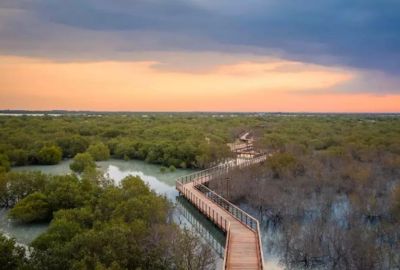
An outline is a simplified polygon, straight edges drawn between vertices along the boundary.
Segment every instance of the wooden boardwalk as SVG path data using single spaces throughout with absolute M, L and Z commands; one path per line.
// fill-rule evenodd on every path
M 220 176 L 226 174 L 229 170 L 240 167 L 248 166 L 252 164 L 264 161 L 267 157 L 263 155 L 258 157 L 239 161 L 231 161 L 212 168 L 179 178 L 176 183 L 176 187 L 181 194 L 186 198 L 201 212 L 205 215 L 216 225 L 227 234 L 226 241 L 224 261 L 223 269 L 263 269 L 264 264 L 260 236 L 259 224 L 257 220 L 205 186 L 204 184 L 209 181 L 215 176 Z

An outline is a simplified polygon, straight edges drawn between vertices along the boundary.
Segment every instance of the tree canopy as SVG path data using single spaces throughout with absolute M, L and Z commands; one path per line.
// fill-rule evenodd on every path
M 35 175 L 36 178 L 46 178 L 39 186 L 37 180 L 30 182 L 20 198 L 15 189 L 3 191 L 2 197 L 19 198 L 9 213 L 10 218 L 21 223 L 40 222 L 51 219 L 49 229 L 33 241 L 31 253 L 27 256 L 24 249 L 16 246 L 14 241 L 0 236 L 0 245 L 2 268 L 13 270 L 26 269 L 38 270 L 43 269 L 55 270 L 84 269 L 152 269 L 205 270 L 214 268 L 214 258 L 209 247 L 205 245 L 190 231 L 182 230 L 171 221 L 172 204 L 164 197 L 156 194 L 138 177 L 128 176 L 117 186 L 95 177 L 104 177 L 97 174 L 86 174 L 80 179 L 75 175 L 56 176 L 46 175 Z M 5 176 L 13 184 L 13 177 Z M 26 173 L 18 173 L 19 177 Z
M 95 161 L 107 159 L 111 157 L 119 159 L 138 159 L 166 166 L 183 167 L 205 167 L 231 155 L 226 144 L 234 139 L 235 135 L 231 133 L 233 128 L 244 129 L 251 122 L 255 123 L 256 119 L 245 117 L 227 117 L 223 119 L 202 116 L 174 115 L 159 114 L 151 117 L 144 117 L 140 115 L 103 115 L 98 117 L 84 116 L 71 116 L 65 115 L 58 117 L 22 117 L 0 116 L 0 153 L 6 156 L 12 166 L 35 164 L 53 164 L 59 162 L 59 153 L 54 146 L 60 147 L 62 158 L 72 158 L 78 154 L 86 152 L 90 153 Z
M 86 170 L 94 169 L 96 166 L 96 165 L 91 155 L 87 153 L 78 153 L 73 159 L 72 163 L 70 165 L 71 170 L 77 173 L 81 173 L 85 171 Z
M 40 149 L 37 156 L 38 162 L 39 164 L 48 165 L 52 165 L 56 164 L 60 162 L 62 158 L 62 151 L 60 147 L 52 145 L 54 146 L 45 146 Z
M 90 145 L 87 151 L 92 157 L 95 161 L 99 161 L 108 160 L 110 157 L 110 151 L 108 147 L 108 146 L 103 143 L 98 143 Z

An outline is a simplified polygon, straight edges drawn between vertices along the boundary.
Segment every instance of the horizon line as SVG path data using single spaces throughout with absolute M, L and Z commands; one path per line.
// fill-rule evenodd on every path
M 361 112 L 363 111 L 355 112 L 348 112 L 344 111 L 340 112 L 320 111 L 211 111 L 201 110 L 163 111 L 151 110 L 145 111 L 130 111 L 104 110 L 86 110 L 82 109 L 78 110 L 54 109 L 50 110 L 42 110 L 20 109 L 0 109 L 0 114 L 11 113 L 22 114 L 26 112 L 31 113 L 98 113 L 96 114 L 103 113 L 208 113 L 231 114 L 381 114 L 400 114 L 400 112 Z

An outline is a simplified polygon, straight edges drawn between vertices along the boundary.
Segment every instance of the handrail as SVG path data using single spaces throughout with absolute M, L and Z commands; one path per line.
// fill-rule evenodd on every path
M 177 189 L 183 194 L 184 194 L 187 199 L 194 204 L 197 205 L 198 209 L 207 216 L 212 221 L 219 227 L 224 231 L 227 232 L 228 225 L 230 224 L 229 220 L 228 220 L 224 218 L 216 212 L 208 205 L 207 205 L 203 202 L 202 198 L 198 197 L 195 193 L 191 192 L 190 189 L 186 188 L 183 184 L 179 182 L 178 186 L 177 184 Z
M 226 237 L 225 249 L 224 254 L 223 269 L 227 269 L 228 256 L 228 252 L 230 241 L 230 223 L 229 221 L 228 226 Z
M 262 154 L 259 154 L 252 158 L 246 160 L 245 162 L 240 163 L 239 164 L 237 159 L 235 160 L 231 160 L 222 164 L 200 171 L 189 174 L 178 178 L 177 181 L 178 181 L 184 184 L 192 182 L 200 178 L 203 178 L 211 176 L 211 175 L 220 174 L 225 170 L 229 171 L 230 169 L 237 168 L 237 167 L 242 168 L 256 163 L 262 160 L 266 160 L 266 156 L 263 152 Z
M 258 219 L 257 221 L 257 233 L 258 243 L 259 249 L 258 247 L 259 252 L 259 256 L 260 264 L 262 266 L 262 270 L 264 267 L 264 258 L 262 250 L 262 246 L 260 230 L 259 225 Z
M 193 186 L 213 202 L 232 215 L 237 220 L 256 233 L 258 239 L 257 243 L 258 247 L 258 257 L 262 270 L 264 267 L 264 261 L 262 249 L 260 229 L 258 220 L 207 187 L 204 184 L 212 179 L 213 176 L 229 172 L 229 170 L 233 169 L 246 167 L 257 163 L 267 159 L 268 155 L 264 153 L 260 153 L 256 156 L 239 163 L 238 159 L 229 161 L 205 170 L 197 172 L 181 177 L 176 180 L 176 188 L 191 202 L 197 206 L 199 210 L 203 213 L 220 228 L 227 233 L 224 262 L 223 261 L 224 270 L 227 266 L 227 251 L 229 247 L 230 227 L 230 222 L 212 209 L 212 213 L 210 206 L 205 204 L 202 198 L 200 198 L 195 194 L 185 187 L 185 184 L 193 182 Z
M 220 164 L 223 166 L 216 166 L 210 169 L 209 169 L 189 175 L 189 178 L 178 178 L 177 183 L 177 189 L 178 187 L 178 183 L 181 185 L 191 182 L 193 182 L 194 186 L 208 198 L 215 203 L 220 206 L 227 211 L 234 217 L 243 224 L 255 232 L 257 232 L 257 219 L 253 217 L 218 194 L 204 185 L 203 183 L 210 181 L 212 176 L 214 176 L 216 168 L 222 170 L 227 169 L 227 173 L 231 168 L 240 168 L 248 166 L 256 163 L 261 161 L 267 157 L 263 156 L 257 157 L 246 161 L 239 164 L 236 159 L 235 166 L 226 166 L 226 164 Z M 211 171 L 214 172 L 210 174 L 206 174 Z M 184 182 L 182 183 L 181 179 L 184 179 Z
M 215 203 L 220 206 L 231 214 L 232 216 L 252 230 L 256 232 L 257 232 L 257 219 L 248 214 L 244 211 L 213 191 L 202 184 L 198 184 L 197 187 L 195 183 L 195 187 L 201 192 L 208 198 Z

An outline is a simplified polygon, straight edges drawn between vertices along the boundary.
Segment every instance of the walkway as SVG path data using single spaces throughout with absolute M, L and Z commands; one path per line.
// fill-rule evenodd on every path
M 214 177 L 222 176 L 231 170 L 236 168 L 240 168 L 264 161 L 267 155 L 259 155 L 261 156 L 246 159 L 231 161 L 212 168 L 179 178 L 176 183 L 176 187 L 181 194 L 186 198 L 201 212 L 205 215 L 216 225 L 227 234 L 226 241 L 224 261 L 224 269 L 263 269 L 263 264 L 262 245 L 261 247 L 259 224 L 257 220 L 205 186 L 204 184 L 209 181 Z

